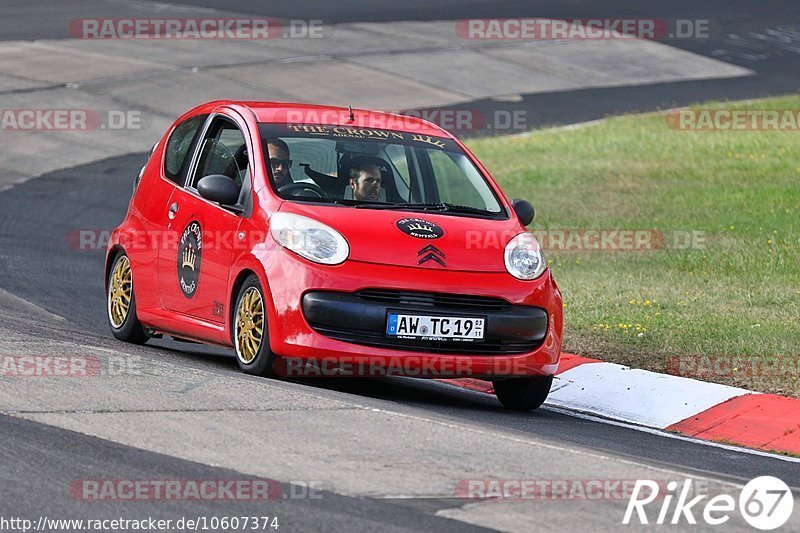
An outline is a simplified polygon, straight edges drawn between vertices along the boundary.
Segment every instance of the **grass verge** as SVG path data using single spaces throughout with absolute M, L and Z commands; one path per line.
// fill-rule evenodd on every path
M 636 367 L 682 375 L 800 398 L 800 131 L 683 131 L 669 127 L 665 114 L 618 116 L 584 127 L 538 131 L 526 136 L 477 139 L 468 143 L 510 196 L 529 199 L 538 211 L 531 229 L 548 236 L 554 246 L 544 243 L 551 268 L 564 294 L 566 321 L 564 350 Z M 653 237 L 654 250 L 588 249 L 593 230 L 643 230 Z M 800 94 L 750 103 L 711 103 L 693 108 L 800 109 Z

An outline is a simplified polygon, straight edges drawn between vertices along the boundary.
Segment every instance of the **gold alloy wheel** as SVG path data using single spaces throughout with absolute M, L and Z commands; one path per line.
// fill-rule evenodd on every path
M 261 294 L 256 287 L 249 287 L 241 297 L 237 313 L 235 334 L 237 355 L 244 364 L 251 364 L 258 354 L 263 338 L 264 306 Z
M 132 276 L 130 262 L 126 256 L 122 256 L 116 263 L 108 291 L 108 310 L 109 318 L 113 327 L 117 329 L 121 328 L 125 321 L 128 315 L 130 307 L 132 295 Z

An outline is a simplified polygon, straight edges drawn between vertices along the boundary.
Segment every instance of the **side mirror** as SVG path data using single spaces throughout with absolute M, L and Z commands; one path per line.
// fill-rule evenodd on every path
M 238 202 L 240 193 L 240 187 L 230 177 L 220 174 L 204 176 L 197 184 L 197 189 L 200 196 L 210 201 L 225 205 L 233 205 Z
M 534 208 L 530 202 L 520 199 L 513 199 L 512 204 L 513 208 L 518 218 L 523 225 L 527 226 L 534 220 L 535 214 Z

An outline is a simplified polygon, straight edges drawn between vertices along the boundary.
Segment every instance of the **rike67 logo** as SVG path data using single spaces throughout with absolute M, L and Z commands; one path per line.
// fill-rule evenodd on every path
M 692 479 L 686 479 L 680 487 L 677 481 L 672 481 L 664 485 L 651 480 L 637 480 L 627 506 L 622 523 L 629 526 L 635 517 L 639 524 L 647 525 L 654 518 L 652 512 L 649 516 L 646 507 L 657 500 L 660 504 L 651 507 L 650 511 L 659 510 L 653 523 L 658 525 L 669 524 L 685 524 L 696 525 L 699 517 L 706 524 L 713 526 L 721 526 L 730 520 L 735 515 L 737 500 L 729 494 L 719 494 L 710 498 L 703 494 L 692 497 Z M 794 504 L 793 495 L 788 485 L 778 478 L 770 476 L 762 476 L 749 481 L 740 492 L 738 499 L 738 511 L 747 523 L 754 528 L 765 531 L 776 529 L 784 525 L 792 515 Z M 661 488 L 667 488 L 664 494 Z

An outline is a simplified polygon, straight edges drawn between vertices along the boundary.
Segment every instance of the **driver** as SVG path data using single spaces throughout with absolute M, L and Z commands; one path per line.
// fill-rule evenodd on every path
M 293 183 L 289 170 L 291 168 L 292 162 L 288 146 L 282 139 L 274 138 L 267 141 L 269 160 L 275 184 L 275 188 L 278 189 L 285 185 Z
M 358 163 L 351 168 L 349 185 L 353 192 L 353 199 L 364 201 L 378 201 L 381 188 L 381 172 L 378 164 L 372 160 L 367 160 Z

